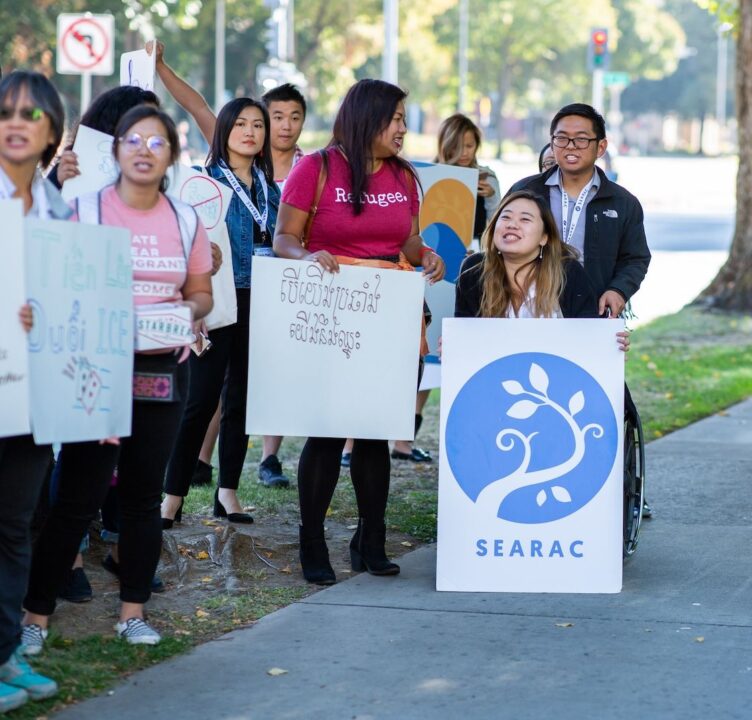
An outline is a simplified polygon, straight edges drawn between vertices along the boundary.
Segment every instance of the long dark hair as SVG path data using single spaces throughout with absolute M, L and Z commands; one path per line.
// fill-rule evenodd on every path
M 179 137 L 173 120 L 163 111 L 151 105 L 138 105 L 125 113 L 120 119 L 115 129 L 112 152 L 116 160 L 118 159 L 118 150 L 121 137 L 125 136 L 131 127 L 142 120 L 155 117 L 163 125 L 170 147 L 170 167 L 176 163 L 180 155 Z M 166 192 L 168 182 L 166 174 L 162 179 L 159 188 L 161 192 Z
M 0 81 L 0 104 L 4 104 L 9 99 L 12 103 L 16 103 L 22 90 L 26 90 L 32 102 L 43 111 L 49 120 L 54 139 L 42 153 L 40 160 L 42 166 L 47 167 L 55 156 L 58 147 L 62 139 L 64 124 L 64 108 L 58 92 L 52 83 L 43 75 L 37 72 L 17 70 L 12 72 Z
M 349 89 L 338 111 L 333 128 L 333 139 L 329 146 L 337 146 L 344 152 L 349 164 L 351 175 L 351 189 L 353 197 L 353 212 L 357 217 L 364 209 L 362 193 L 367 190 L 369 178 L 369 164 L 372 159 L 372 147 L 377 136 L 387 128 L 391 122 L 398 104 L 407 97 L 407 93 L 399 87 L 381 80 L 365 79 L 359 81 Z M 397 177 L 404 177 L 407 172 L 417 184 L 418 180 L 414 170 L 410 164 L 396 155 L 383 160 L 391 166 Z
M 79 124 L 110 135 L 114 135 L 118 123 L 125 113 L 137 105 L 148 104 L 160 107 L 160 101 L 154 92 L 146 90 L 133 86 L 121 86 L 107 91 L 96 97 L 80 119 Z M 75 140 L 75 133 L 72 133 L 72 140 Z
M 207 166 L 217 164 L 221 160 L 229 165 L 227 147 L 229 136 L 240 113 L 247 107 L 254 107 L 259 109 L 262 114 L 265 130 L 265 137 L 261 151 L 254 156 L 252 163 L 261 170 L 270 185 L 274 183 L 274 174 L 271 154 L 270 133 L 270 120 L 268 111 L 265 105 L 261 102 L 249 97 L 240 97 L 232 100 L 223 106 L 218 115 L 212 140 L 207 156 L 206 162 Z

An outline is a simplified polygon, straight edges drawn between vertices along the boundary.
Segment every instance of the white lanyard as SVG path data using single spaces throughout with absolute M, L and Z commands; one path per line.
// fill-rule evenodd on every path
M 248 195 L 241 187 L 237 179 L 224 162 L 220 160 L 219 167 L 235 192 L 252 215 L 254 221 L 258 224 L 263 238 L 266 233 L 269 206 L 268 205 L 268 185 L 263 173 L 254 166 L 253 170 L 257 178 L 261 185 L 264 199 L 264 206 L 263 215 L 259 212 Z
M 567 245 L 571 243 L 573 236 L 587 197 L 595 181 L 595 173 L 588 184 L 583 188 L 575 202 L 575 206 L 572 214 L 571 225 L 568 219 L 569 196 L 563 186 L 561 187 L 562 203 L 562 235 Z

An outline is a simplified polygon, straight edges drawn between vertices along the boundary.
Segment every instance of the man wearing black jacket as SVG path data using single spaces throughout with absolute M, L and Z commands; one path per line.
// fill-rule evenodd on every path
M 621 186 L 608 180 L 604 172 L 595 166 L 595 161 L 605 153 L 607 146 L 604 118 L 593 108 L 587 104 L 576 103 L 563 107 L 555 116 L 551 124 L 551 143 L 557 165 L 544 173 L 526 178 L 516 183 L 509 192 L 524 189 L 531 190 L 550 199 L 551 208 L 564 241 L 578 248 L 584 261 L 584 267 L 598 294 L 601 315 L 608 309 L 613 318 L 619 315 L 646 275 L 651 256 L 648 248 L 644 229 L 642 208 L 638 200 Z

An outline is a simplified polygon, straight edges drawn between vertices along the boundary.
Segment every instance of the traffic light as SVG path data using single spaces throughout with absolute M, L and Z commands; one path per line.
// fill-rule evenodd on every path
M 588 69 L 591 71 L 608 69 L 610 58 L 608 46 L 608 28 L 593 28 L 590 33 L 590 39 L 588 49 Z

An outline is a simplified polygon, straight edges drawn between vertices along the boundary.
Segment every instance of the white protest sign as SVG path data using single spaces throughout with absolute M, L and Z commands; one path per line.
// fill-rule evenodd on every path
M 446 266 L 445 279 L 426 287 L 426 301 L 432 313 L 432 322 L 427 331 L 429 354 L 426 358 L 426 370 L 421 385 L 421 389 L 440 387 L 440 373 L 437 368 L 428 367 L 439 363 L 438 348 L 442 320 L 453 316 L 456 279 L 473 237 L 479 169 L 417 161 L 413 164 L 420 180 L 422 195 L 419 219 L 419 227 L 423 240 L 441 256 Z
M 120 57 L 120 86 L 133 86 L 141 88 L 143 90 L 153 91 L 155 74 L 156 53 L 149 54 L 143 49 L 124 53 Z
M 66 201 L 90 192 L 95 192 L 113 183 L 117 179 L 118 171 L 112 152 L 113 136 L 82 125 L 77 130 L 73 151 L 77 154 L 80 175 L 69 179 L 63 183 L 61 194 Z
M 328 273 L 315 263 L 257 256 L 252 264 L 247 431 L 253 434 L 394 439 L 413 438 L 424 280 L 420 274 L 387 269 L 341 265 L 339 274 Z
M 170 348 L 190 344 L 195 340 L 192 330 L 192 320 L 191 311 L 189 307 L 180 303 L 139 304 L 136 308 L 136 331 L 135 350 L 144 351 Z
M 615 333 L 624 327 L 615 321 L 562 319 L 445 319 L 443 331 L 437 578 L 437 590 L 583 593 L 617 593 L 622 584 L 622 534 L 624 355 L 617 347 Z
M 230 188 L 211 177 L 184 165 L 174 165 L 169 174 L 168 194 L 193 206 L 207 231 L 210 241 L 218 245 L 222 254 L 222 264 L 216 274 L 212 276 L 212 286 L 214 307 L 205 320 L 208 329 L 212 330 L 234 324 L 237 319 L 237 304 L 230 242 L 225 220 L 233 192 Z
M 30 431 L 29 416 L 29 373 L 26 334 L 19 321 L 18 312 L 27 299 L 25 288 L 23 208 L 22 199 L 0 200 L 0 216 L 3 220 L 3 229 L 0 242 L 3 260 L 0 264 L 0 285 L 3 291 L 3 301 L 0 307 L 0 437 L 26 434 Z
M 27 289 L 34 314 L 34 326 L 29 336 L 32 427 L 36 443 L 90 441 L 109 437 L 130 435 L 134 333 L 130 234 L 127 229 L 58 221 L 27 220 L 25 224 L 27 262 L 26 273 Z

